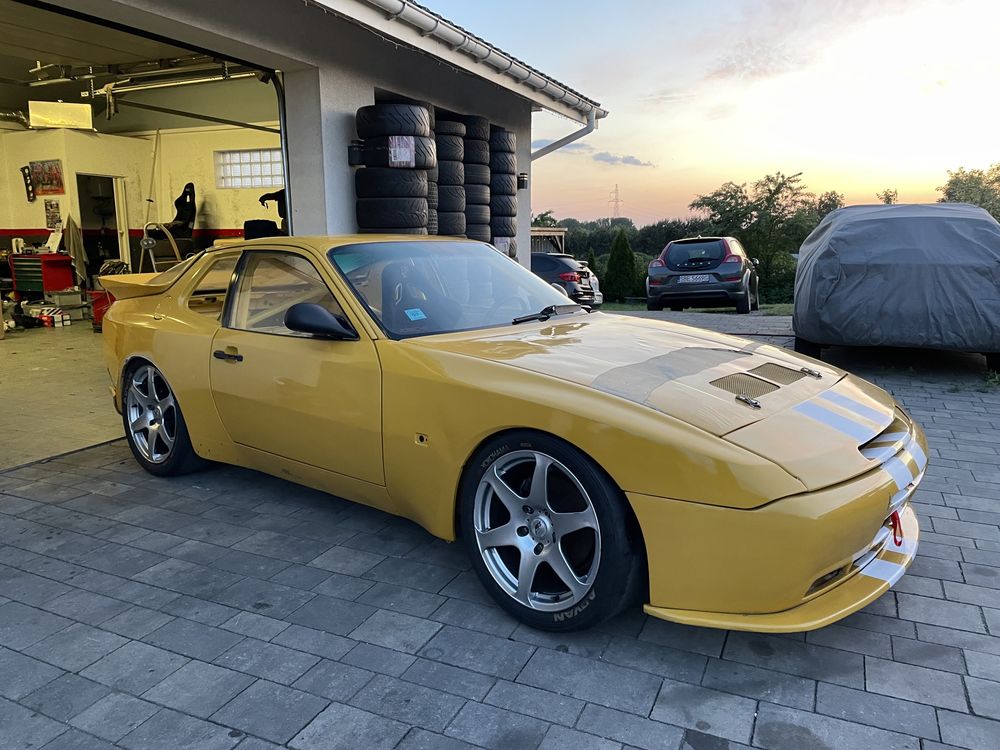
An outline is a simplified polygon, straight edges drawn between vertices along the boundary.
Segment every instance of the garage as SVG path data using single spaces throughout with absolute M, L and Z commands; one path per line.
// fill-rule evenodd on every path
M 0 27 L 0 292 L 5 300 L 2 378 L 14 422 L 6 434 L 4 465 L 10 466 L 121 436 L 119 419 L 107 405 L 106 373 L 100 361 L 100 315 L 112 300 L 96 279 L 100 274 L 160 272 L 210 245 L 269 235 L 374 232 L 458 235 L 489 242 L 526 265 L 529 257 L 531 159 L 559 148 L 559 141 L 531 154 L 531 114 L 545 110 L 567 119 L 567 143 L 592 131 L 607 112 L 596 103 L 418 4 L 391 2 L 238 3 L 160 2 L 68 2 L 59 5 L 3 0 Z

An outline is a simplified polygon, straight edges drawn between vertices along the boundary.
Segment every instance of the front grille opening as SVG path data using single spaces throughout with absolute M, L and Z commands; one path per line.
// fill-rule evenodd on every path
M 846 566 L 829 572 L 818 578 L 810 587 L 806 593 L 806 596 L 810 596 L 829 586 L 842 577 L 850 568 Z
M 807 376 L 805 373 L 772 363 L 766 363 L 748 371 L 748 374 L 754 375 L 782 385 L 789 385 Z
M 711 381 L 711 385 L 737 395 L 744 395 L 754 399 L 778 390 L 779 386 L 757 377 L 752 376 L 746 373 L 736 373 Z
M 859 446 L 859 450 L 865 458 L 882 463 L 898 453 L 909 436 L 909 425 L 897 414 L 892 423 L 881 433 L 867 443 Z

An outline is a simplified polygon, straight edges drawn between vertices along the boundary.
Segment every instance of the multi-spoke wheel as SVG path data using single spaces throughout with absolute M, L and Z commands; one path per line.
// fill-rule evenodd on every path
M 145 362 L 137 362 L 129 367 L 123 380 L 123 421 L 127 440 L 135 458 L 146 470 L 158 475 L 167 475 L 183 473 L 198 468 L 201 463 L 193 450 L 180 409 L 174 394 L 162 373 L 154 366 Z
M 614 615 L 634 594 L 640 577 L 641 557 L 634 552 L 628 538 L 628 518 L 623 507 L 624 499 L 607 477 L 576 449 L 549 436 L 524 433 L 503 436 L 484 447 L 463 480 L 461 517 L 463 537 L 481 580 L 501 606 L 523 621 L 541 629 L 566 630 L 585 627 Z

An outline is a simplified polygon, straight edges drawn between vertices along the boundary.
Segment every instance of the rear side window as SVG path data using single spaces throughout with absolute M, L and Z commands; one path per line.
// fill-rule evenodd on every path
M 220 319 L 232 275 L 239 255 L 234 254 L 227 257 L 222 257 L 212 262 L 207 271 L 201 276 L 196 287 L 189 295 L 187 305 L 190 310 L 213 318 Z
M 672 267 L 680 268 L 701 266 L 711 263 L 720 263 L 726 255 L 726 249 L 723 240 L 716 239 L 695 242 L 673 243 L 667 248 L 667 263 Z

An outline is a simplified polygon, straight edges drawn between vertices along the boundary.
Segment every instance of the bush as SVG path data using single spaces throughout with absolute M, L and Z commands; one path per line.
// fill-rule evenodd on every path
M 619 230 L 613 241 L 606 274 L 601 286 L 606 300 L 624 302 L 626 297 L 633 296 L 636 280 L 636 271 L 635 258 L 624 230 Z

